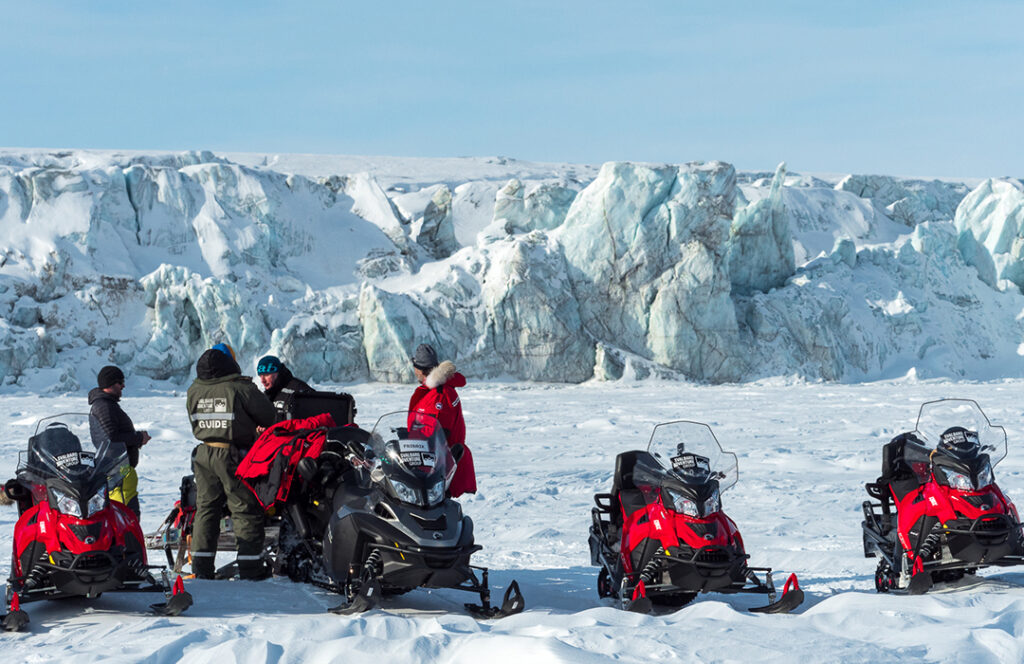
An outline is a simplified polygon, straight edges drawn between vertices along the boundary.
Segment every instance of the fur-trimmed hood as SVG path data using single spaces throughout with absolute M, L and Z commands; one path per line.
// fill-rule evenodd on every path
M 424 382 L 424 385 L 429 389 L 433 389 L 445 385 L 455 388 L 463 387 L 466 383 L 465 377 L 457 371 L 456 367 L 453 362 L 447 360 L 442 362 L 431 371 Z

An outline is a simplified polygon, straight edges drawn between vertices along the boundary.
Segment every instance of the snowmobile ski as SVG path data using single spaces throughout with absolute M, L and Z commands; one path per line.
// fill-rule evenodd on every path
M 502 618 L 522 612 L 526 605 L 517 581 L 513 580 L 506 590 L 500 607 L 491 607 L 489 603 L 489 591 L 487 591 L 486 596 L 482 594 L 482 600 L 480 605 L 468 603 L 464 605 L 468 612 L 474 617 L 480 619 L 489 619 Z
M 156 614 L 164 616 L 177 616 L 181 614 L 193 604 L 193 599 L 190 593 L 185 590 L 182 576 L 178 575 L 169 592 L 165 592 L 166 602 L 149 605 Z M 163 570 L 162 572 L 164 584 L 169 585 L 167 571 Z

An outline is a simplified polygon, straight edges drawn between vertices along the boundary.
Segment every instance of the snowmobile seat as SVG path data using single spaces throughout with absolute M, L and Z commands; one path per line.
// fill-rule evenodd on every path
M 612 491 L 611 518 L 612 524 L 621 525 L 623 508 L 630 513 L 644 506 L 644 499 L 633 480 L 633 472 L 637 462 L 641 459 L 653 465 L 658 464 L 646 451 L 634 450 L 617 455 Z
M 611 481 L 611 494 L 616 495 L 624 489 L 628 490 L 637 488 L 633 483 L 633 468 L 635 468 L 637 463 L 637 455 L 644 454 L 648 454 L 639 450 L 632 450 L 623 453 L 615 457 L 615 473 Z
M 913 432 L 906 432 L 898 435 L 883 446 L 881 474 L 874 484 L 865 485 L 869 494 L 882 502 L 883 509 L 887 514 L 892 492 L 901 498 L 919 486 L 921 480 L 915 471 L 911 461 L 907 458 L 909 452 L 911 458 L 926 459 L 929 451 Z
M 906 432 L 900 434 L 883 446 L 881 474 L 877 482 L 888 484 L 896 481 L 909 479 L 916 476 L 906 457 L 908 444 L 916 452 L 915 456 L 927 456 L 927 450 L 922 442 L 913 432 Z
M 312 391 L 314 392 L 295 392 L 289 402 L 289 408 L 286 414 L 286 419 L 298 419 L 310 417 L 328 412 L 339 426 L 353 423 L 356 412 L 354 397 L 348 393 L 336 392 Z

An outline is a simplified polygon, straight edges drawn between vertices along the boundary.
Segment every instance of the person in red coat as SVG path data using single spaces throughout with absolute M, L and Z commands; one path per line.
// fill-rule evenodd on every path
M 473 456 L 465 441 L 466 430 L 459 396 L 455 390 L 466 385 L 466 380 L 451 361 L 438 362 L 437 354 L 429 344 L 419 344 L 412 359 L 414 372 L 419 383 L 409 402 L 409 412 L 418 412 L 435 416 L 444 430 L 449 448 L 461 444 L 464 450 L 449 488 L 452 497 L 457 497 L 465 493 L 477 493 Z

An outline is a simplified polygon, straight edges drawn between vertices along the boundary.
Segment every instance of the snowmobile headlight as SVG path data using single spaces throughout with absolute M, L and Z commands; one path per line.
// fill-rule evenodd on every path
M 417 505 L 421 504 L 421 500 L 418 494 L 418 492 L 399 480 L 391 479 L 391 484 L 396 494 L 400 501 Z
M 970 477 L 966 475 L 944 467 L 941 469 L 944 473 L 948 484 L 951 488 L 962 491 L 969 491 L 974 489 L 973 483 Z
M 984 467 L 977 473 L 977 489 L 985 488 L 993 483 L 993 475 L 992 468 L 990 463 L 986 463 Z
M 56 502 L 56 509 L 63 514 L 81 518 L 82 514 L 80 504 L 77 497 L 70 495 L 54 487 L 51 491 Z
M 106 493 L 101 489 L 87 502 L 87 516 L 90 517 L 103 509 L 106 504 Z
M 445 484 L 444 479 L 441 479 L 428 489 L 427 496 L 427 503 L 429 507 L 437 504 L 443 500 L 445 491 Z
M 699 516 L 696 503 L 681 494 L 666 488 L 664 491 L 671 501 L 675 512 L 684 514 L 695 518 Z
M 706 516 L 718 512 L 721 508 L 720 494 L 718 489 L 715 489 L 712 495 L 704 502 L 703 509 L 703 514 Z

